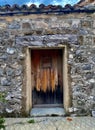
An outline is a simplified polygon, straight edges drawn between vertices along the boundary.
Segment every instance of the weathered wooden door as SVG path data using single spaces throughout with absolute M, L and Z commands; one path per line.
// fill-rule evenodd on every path
M 41 50 L 43 49 L 39 50 L 32 50 L 31 54 L 32 66 L 32 98 L 33 105 L 37 105 L 52 104 L 62 104 L 63 102 L 63 80 L 62 73 L 62 50 L 60 49 Z

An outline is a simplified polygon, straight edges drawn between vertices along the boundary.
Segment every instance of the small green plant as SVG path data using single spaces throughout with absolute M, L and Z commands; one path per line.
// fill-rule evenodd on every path
M 0 129 L 6 130 L 5 129 L 5 124 L 4 126 L 5 120 L 5 119 L 1 117 L 0 118 Z
M 3 130 L 1 129 L 5 130 L 5 127 L 4 122 L 5 124 L 5 119 L 2 117 L 0 117 L 0 130 Z M 3 92 L 0 92 L 0 102 L 1 102 L 5 103 L 6 101 L 5 96 L 7 95 Z
M 30 120 L 26 121 L 29 123 L 35 123 L 34 119 L 32 119 Z
M 0 124 L 4 124 L 5 123 L 5 119 L 1 117 L 0 118 Z
M 7 94 L 0 92 L 0 101 L 2 102 L 6 102 L 5 95 Z

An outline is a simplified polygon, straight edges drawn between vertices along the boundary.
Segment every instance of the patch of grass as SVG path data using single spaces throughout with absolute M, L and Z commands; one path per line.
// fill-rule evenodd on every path
M 6 130 L 5 129 L 5 124 L 4 126 L 5 120 L 5 119 L 1 117 L 0 118 L 0 129 Z
M 6 93 L 0 92 L 0 101 L 5 103 L 6 102 L 5 97 Z
M 6 130 L 5 125 L 0 125 L 0 130 L 3 130 L 1 129 Z
M 0 125 L 5 123 L 5 119 L 1 117 L 0 118 Z
M 35 123 L 34 119 L 32 119 L 30 120 L 26 121 L 29 123 Z

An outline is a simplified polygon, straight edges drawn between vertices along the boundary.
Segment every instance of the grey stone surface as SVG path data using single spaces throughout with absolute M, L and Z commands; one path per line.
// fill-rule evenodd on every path
M 20 28 L 20 24 L 18 22 L 14 22 L 12 23 L 7 27 L 10 29 L 19 29 Z
M 0 55 L 0 59 L 5 60 L 7 60 L 8 56 L 7 58 L 7 55 L 2 55 L 1 57 Z
M 0 76 L 3 76 L 4 72 L 3 69 L 0 68 Z
M 18 66 L 18 68 L 16 68 L 15 75 L 17 76 L 21 75 L 22 71 L 22 66 Z
M 91 64 L 84 64 L 83 66 L 83 70 L 91 70 Z
M 53 116 L 51 115 L 60 116 L 64 116 L 65 114 L 65 112 L 63 108 L 56 107 L 54 108 L 32 108 L 31 113 L 30 111 L 30 116 L 36 117 L 37 116 Z
M 6 128 L 6 130 L 31 130 L 29 129 L 34 130 L 90 130 L 88 129 L 93 130 L 95 130 L 95 118 L 93 117 L 65 117 L 67 118 L 61 117 L 38 117 L 36 118 L 8 118 L 4 119 L 6 120 L 5 124 Z M 28 123 L 28 121 L 32 121 L 31 120 L 35 122 L 36 123 Z
M 11 113 L 15 110 L 7 108 L 6 108 L 6 112 L 9 113 Z
M 3 77 L 1 79 L 1 85 L 4 86 L 10 86 L 11 82 L 11 80 L 10 82 L 7 78 Z
M 93 62 L 95 62 L 95 57 L 92 57 Z
M 6 72 L 7 76 L 12 76 L 14 72 L 15 71 L 11 68 L 6 68 Z
M 18 54 L 18 59 L 20 60 L 24 60 L 25 58 L 25 54 L 21 53 Z
M 95 117 L 95 110 L 92 110 L 92 116 Z
M 7 53 L 10 54 L 14 54 L 15 53 L 15 49 L 13 48 L 7 48 Z
M 61 35 L 55 34 L 57 35 L 50 35 L 36 36 L 30 36 L 16 37 L 16 43 L 17 45 L 21 45 L 26 46 L 24 45 L 29 46 L 44 46 L 46 43 L 47 46 L 51 46 L 49 45 L 52 44 L 52 46 L 56 46 L 56 43 L 57 45 L 61 43 L 62 44 L 63 43 L 64 45 L 64 42 L 68 42 L 69 45 L 69 43 L 73 44 L 77 44 L 78 42 L 77 36 L 75 35 L 69 35 L 71 34 L 65 35 Z
M 5 103 L 2 102 L 2 106 L 0 111 L 4 112 L 8 107 L 8 109 L 13 111 L 14 109 L 14 117 L 19 111 L 21 112 L 22 105 L 21 101 L 26 99 L 26 95 L 23 95 L 27 92 L 22 92 L 25 88 L 26 80 L 25 73 L 26 65 L 25 67 L 26 53 L 26 48 L 31 47 L 55 48 L 56 47 L 66 45 L 67 49 L 67 61 L 69 82 L 70 94 L 72 98 L 71 99 L 70 97 L 72 106 L 70 106 L 70 107 L 78 109 L 79 115 L 81 115 L 83 108 L 86 113 L 90 114 L 90 109 L 95 109 L 95 73 L 95 18 L 95 14 L 85 14 L 81 13 L 79 14 L 57 15 L 43 15 L 39 16 L 37 15 L 30 17 L 31 16 L 23 17 L 25 16 L 19 17 L 13 17 L 8 18 L 4 17 L 0 19 L 3 23 L 1 21 L 0 26 L 0 81 L 0 92 L 1 92 L 5 93 L 7 102 Z M 71 111 L 71 114 L 78 114 L 74 110 L 73 113 Z

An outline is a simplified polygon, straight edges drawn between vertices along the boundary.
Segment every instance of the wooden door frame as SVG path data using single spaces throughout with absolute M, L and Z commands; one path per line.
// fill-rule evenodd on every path
M 25 87 L 24 91 L 25 89 L 25 92 L 24 93 L 26 98 L 25 99 L 24 104 L 25 108 L 25 112 L 29 114 L 30 111 L 32 107 L 32 92 L 31 83 L 32 85 L 31 76 L 31 50 L 36 49 L 62 49 L 63 54 L 62 58 L 63 56 L 63 87 L 64 85 L 63 90 L 63 106 L 66 112 L 68 112 L 68 108 L 70 107 L 70 91 L 68 83 L 68 73 L 67 58 L 67 46 L 65 45 L 61 45 L 63 46 L 53 47 L 42 47 L 44 48 L 33 46 L 35 47 L 27 47 L 26 52 L 26 56 L 25 65 L 26 69 L 25 70 L 25 78 L 26 80 L 24 88 Z

